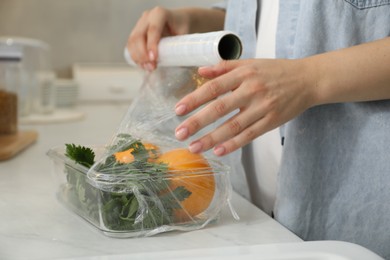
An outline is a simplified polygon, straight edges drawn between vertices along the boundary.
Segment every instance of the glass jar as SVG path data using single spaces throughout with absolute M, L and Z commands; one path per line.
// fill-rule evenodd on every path
M 16 37 L 0 37 L 0 68 L 3 72 L 3 81 L 7 81 L 7 87 L 14 90 L 18 95 L 18 114 L 20 117 L 27 116 L 31 114 L 38 114 L 49 113 L 53 111 L 55 107 L 55 91 L 53 87 L 53 82 L 56 74 L 51 70 L 50 53 L 50 48 L 48 44 L 37 39 Z
M 17 80 L 19 76 L 18 75 L 18 60 L 2 57 L 0 57 L 0 135 L 7 134 L 14 134 L 17 132 L 18 124 L 18 107 L 17 88 L 18 84 Z

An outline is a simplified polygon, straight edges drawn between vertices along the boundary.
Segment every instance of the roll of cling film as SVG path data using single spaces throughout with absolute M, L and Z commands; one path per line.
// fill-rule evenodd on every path
M 217 32 L 202 33 L 165 37 L 160 40 L 158 47 L 158 66 L 186 67 L 197 66 L 209 66 L 214 65 L 223 60 L 232 60 L 239 59 L 242 53 L 242 44 L 240 38 L 235 34 L 229 31 L 215 31 Z M 126 47 L 124 55 L 127 62 L 131 65 L 135 65 L 127 48 Z

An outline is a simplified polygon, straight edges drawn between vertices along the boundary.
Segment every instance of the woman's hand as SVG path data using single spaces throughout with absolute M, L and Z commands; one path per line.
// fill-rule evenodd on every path
M 184 34 L 188 33 L 190 25 L 189 18 L 182 10 L 171 10 L 160 7 L 155 7 L 155 8 L 145 11 L 137 22 L 130 35 L 128 40 L 127 47 L 130 53 L 132 60 L 144 69 L 150 71 L 155 69 L 158 55 L 158 51 L 157 49 L 158 43 L 163 36 L 170 36 Z
M 259 136 L 283 124 L 296 116 L 314 104 L 314 96 L 310 91 L 314 88 L 307 87 L 304 64 L 301 60 L 269 60 L 260 59 L 256 60 L 225 61 L 213 67 L 199 68 L 199 75 L 212 79 L 195 91 L 189 94 L 176 104 L 176 115 L 184 115 L 198 108 L 205 103 L 210 102 L 201 110 L 180 124 L 176 129 L 176 137 L 180 140 L 185 140 L 206 126 L 234 111 L 238 111 L 215 129 L 199 139 L 192 142 L 189 148 L 192 152 L 197 153 L 208 150 L 214 147 L 214 153 L 219 156 L 225 155 L 247 144 Z
M 214 147 L 214 154 L 221 156 L 227 154 L 243 146 L 262 134 L 283 124 L 297 116 L 305 110 L 316 105 L 345 102 L 356 102 L 382 100 L 390 100 L 390 36 L 383 39 L 347 48 L 295 60 L 270 60 L 260 59 L 256 60 L 226 61 L 212 67 L 199 69 L 199 73 L 203 76 L 212 79 L 199 88 L 186 96 L 176 104 L 176 115 L 184 115 L 209 102 L 204 108 L 180 124 L 176 129 L 176 138 L 183 141 L 201 129 L 233 111 L 238 112 L 214 130 L 190 144 L 190 150 L 195 153 L 205 151 Z
M 158 54 L 158 44 L 161 38 L 167 36 L 172 36 L 193 33 L 198 33 L 211 31 L 222 30 L 224 23 L 225 11 L 218 9 L 194 8 L 170 9 L 166 9 L 162 7 L 156 7 L 152 9 L 145 11 L 140 18 L 133 29 L 128 39 L 127 47 L 133 61 L 145 70 L 153 71 L 157 66 Z

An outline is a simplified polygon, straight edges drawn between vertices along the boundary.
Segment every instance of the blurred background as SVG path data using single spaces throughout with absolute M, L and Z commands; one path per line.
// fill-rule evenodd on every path
M 136 96 L 143 81 L 143 71 L 135 67 L 126 64 L 123 55 L 129 34 L 144 11 L 157 6 L 162 6 L 168 8 L 176 8 L 193 6 L 202 7 L 210 7 L 220 0 L 189 0 L 185 1 L 173 0 L 16 0 L 0 0 L 0 94 L 5 93 L 7 100 L 17 100 L 17 113 L 20 118 L 19 123 L 47 123 L 76 118 L 68 109 L 74 109 L 77 104 L 83 104 L 87 102 L 129 102 Z M 0 114 L 9 115 L 12 108 L 0 108 Z M 2 104 L 9 103 L 2 100 Z M 61 114 L 65 110 L 66 114 Z
M 173 0 L 59 0 L 0 0 L 0 37 L 11 36 L 34 38 L 46 42 L 51 48 L 52 67 L 59 78 L 68 78 L 72 76 L 72 64 L 81 62 L 96 63 L 114 63 L 123 62 L 123 49 L 126 43 L 128 35 L 143 11 L 158 5 L 173 8 L 188 6 L 199 6 L 208 7 L 219 0 L 189 0 L 183 1 Z

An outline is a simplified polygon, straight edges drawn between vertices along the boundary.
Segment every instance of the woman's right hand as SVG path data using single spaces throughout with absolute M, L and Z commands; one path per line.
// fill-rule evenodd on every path
M 145 70 L 151 71 L 155 69 L 157 64 L 158 50 L 158 44 L 161 38 L 165 36 L 171 36 L 185 34 L 189 33 L 190 29 L 190 19 L 185 9 L 181 9 L 171 10 L 160 7 L 156 7 L 152 9 L 145 11 L 140 18 L 133 29 L 128 39 L 127 47 L 133 61 Z

